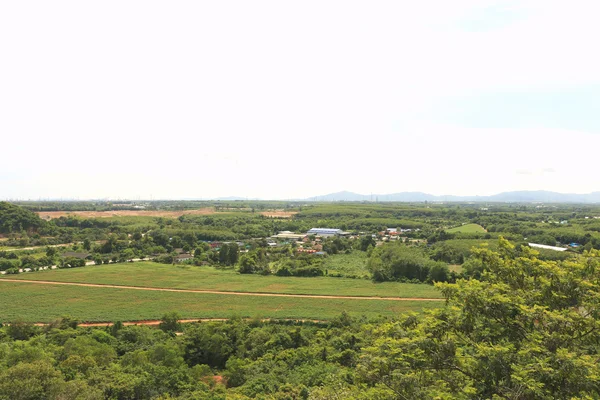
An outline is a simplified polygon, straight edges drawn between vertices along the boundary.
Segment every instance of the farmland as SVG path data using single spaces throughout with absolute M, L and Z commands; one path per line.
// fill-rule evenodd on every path
M 358 279 L 323 277 L 305 278 L 252 275 L 241 275 L 230 269 L 220 270 L 210 267 L 176 266 L 145 262 L 114 264 L 79 268 L 42 271 L 34 273 L 10 276 L 10 279 L 16 279 L 120 285 L 159 288 L 188 289 L 193 290 L 199 289 L 220 291 L 241 292 L 353 296 L 405 297 L 410 298 L 441 298 L 440 293 L 431 285 L 390 282 L 375 283 L 362 279 Z
M 193 210 L 169 211 L 141 210 L 123 210 L 101 211 L 48 211 L 38 212 L 38 215 L 43 219 L 52 219 L 64 217 L 97 218 L 128 217 L 155 217 L 176 218 L 185 215 L 209 215 L 215 213 L 215 209 L 211 207 Z
M 242 317 L 328 319 L 339 316 L 344 310 L 352 315 L 362 315 L 373 317 L 381 315 L 390 317 L 408 311 L 415 311 L 441 306 L 442 302 L 401 301 L 333 299 L 294 298 L 276 297 L 242 297 L 229 295 L 163 292 L 106 288 L 48 285 L 14 282 L 2 282 L 0 287 L 4 304 L 12 305 L 0 309 L 0 321 L 12 321 L 18 318 L 33 322 L 44 322 L 51 321 L 63 315 L 69 315 L 82 321 L 118 321 L 158 319 L 168 312 L 177 311 L 183 318 L 224 318 L 236 316 Z
M 477 233 L 486 232 L 485 228 L 478 224 L 470 223 L 471 224 L 467 224 L 447 230 L 447 232 L 454 233 Z

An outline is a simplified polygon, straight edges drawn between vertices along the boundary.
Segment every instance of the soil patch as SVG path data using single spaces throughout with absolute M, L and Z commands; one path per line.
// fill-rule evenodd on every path
M 212 207 L 191 210 L 171 211 L 151 210 L 125 210 L 103 211 L 62 211 L 38 212 L 38 215 L 43 219 L 53 219 L 62 217 L 75 216 L 82 218 L 104 218 L 115 217 L 138 216 L 163 217 L 168 218 L 177 218 L 183 215 L 208 215 L 213 214 L 217 211 Z

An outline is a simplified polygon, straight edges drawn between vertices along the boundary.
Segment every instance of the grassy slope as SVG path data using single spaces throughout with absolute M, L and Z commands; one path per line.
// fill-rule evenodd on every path
M 12 321 L 18 318 L 33 322 L 47 322 L 64 315 L 69 315 L 82 321 L 102 321 L 158 319 L 168 311 L 178 311 L 183 318 L 202 318 L 239 316 L 243 317 L 329 319 L 345 311 L 353 315 L 363 315 L 374 317 L 379 315 L 390 316 L 409 311 L 419 312 L 425 308 L 440 307 L 441 302 L 327 299 L 234 296 L 209 294 L 159 292 L 123 289 L 59 286 L 12 282 L 1 282 L 0 287 L 4 307 L 0 308 L 0 322 Z
M 461 226 L 446 230 L 448 231 L 446 232 L 453 233 L 461 232 L 466 233 L 477 233 L 486 232 L 486 231 L 481 225 L 475 224 L 466 224 Z
M 90 266 L 82 268 L 45 271 L 7 276 L 2 275 L 2 278 L 107 284 L 168 288 L 275 293 L 367 296 L 386 296 L 432 298 L 442 297 L 432 285 L 393 283 L 395 282 L 375 283 L 362 279 L 334 278 L 330 277 L 308 278 L 249 275 L 241 275 L 231 270 L 217 270 L 211 267 L 175 266 L 146 262 L 114 264 L 98 266 Z

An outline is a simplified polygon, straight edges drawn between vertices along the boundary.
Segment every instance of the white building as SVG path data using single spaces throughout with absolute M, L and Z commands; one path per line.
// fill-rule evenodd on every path
M 341 229 L 321 228 L 311 228 L 307 233 L 307 235 L 313 235 L 325 237 L 334 236 L 339 236 L 345 233 Z

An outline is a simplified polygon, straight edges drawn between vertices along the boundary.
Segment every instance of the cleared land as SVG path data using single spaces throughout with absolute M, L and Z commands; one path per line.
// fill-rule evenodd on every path
M 183 215 L 208 215 L 216 213 L 215 209 L 212 207 L 191 210 L 172 211 L 130 210 L 98 211 L 62 211 L 38 212 L 38 215 L 43 219 L 53 219 L 62 217 L 75 216 L 83 218 L 102 218 L 119 217 L 142 216 L 156 217 L 177 218 Z
M 270 211 L 265 211 L 260 213 L 261 215 L 274 218 L 290 218 L 299 212 L 294 211 L 274 210 Z
M 481 225 L 475 224 L 466 224 L 461 226 L 446 230 L 448 231 L 446 232 L 452 233 L 456 233 L 460 232 L 465 233 L 475 233 L 488 232 Z
M 441 298 L 440 293 L 432 285 L 418 284 L 408 284 L 391 282 L 377 283 L 362 279 L 337 278 L 327 277 L 309 278 L 248 275 L 241 275 L 231 270 L 218 270 L 211 267 L 176 266 L 145 262 L 113 264 L 80 268 L 43 271 L 10 276 L 10 279 L 16 279 L 132 286 L 142 287 L 235 292 L 296 294 L 351 296 L 422 298 Z M 8 279 L 4 275 L 2 279 Z
M 13 321 L 17 319 L 33 322 L 48 322 L 64 315 L 69 315 L 82 321 L 106 321 L 151 320 L 161 318 L 166 312 L 177 311 L 184 318 L 226 318 L 236 316 L 254 318 L 332 319 L 344 311 L 352 315 L 365 315 L 369 317 L 384 316 L 391 316 L 410 311 L 419 312 L 426 308 L 439 307 L 443 302 L 409 301 L 398 301 L 350 299 L 323 299 L 256 296 L 234 296 L 227 294 L 208 294 L 177 292 L 166 292 L 110 288 L 36 284 L 21 282 L 2 282 L 2 299 L 5 306 L 0 309 L 0 321 Z

